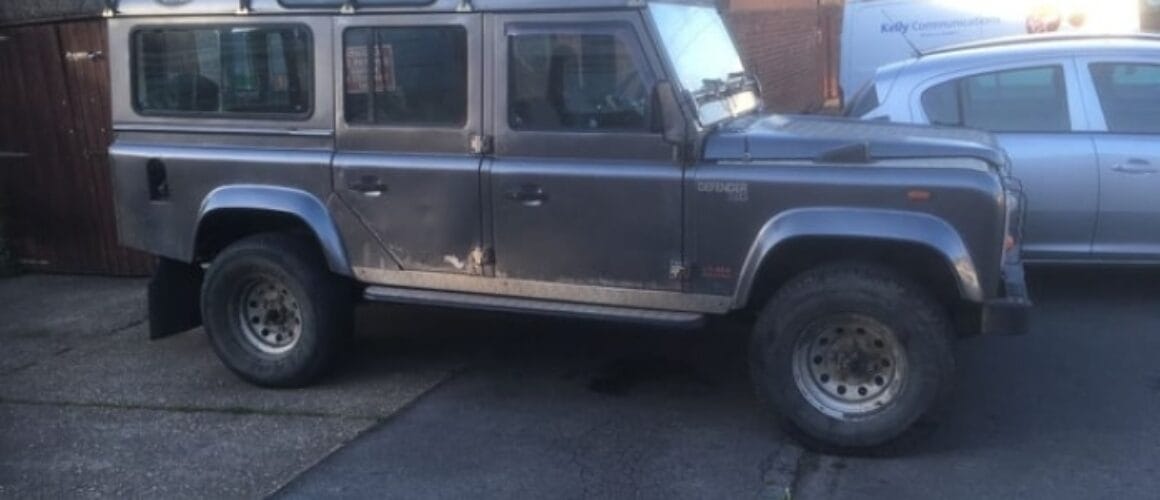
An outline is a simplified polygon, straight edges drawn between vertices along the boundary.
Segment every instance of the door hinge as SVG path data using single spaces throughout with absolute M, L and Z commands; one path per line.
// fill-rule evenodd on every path
M 476 248 L 469 256 L 471 264 L 476 267 L 480 267 L 494 263 L 494 255 L 492 249 L 488 248 Z
M 104 55 L 103 51 L 96 50 L 94 51 L 71 51 L 65 53 L 65 59 L 70 62 L 93 61 L 100 60 Z
M 469 145 L 470 151 L 474 154 L 478 154 L 480 155 L 493 153 L 493 140 L 491 136 L 476 134 L 472 134 L 469 140 Z

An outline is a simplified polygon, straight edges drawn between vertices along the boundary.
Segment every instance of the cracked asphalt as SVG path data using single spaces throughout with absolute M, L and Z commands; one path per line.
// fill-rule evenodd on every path
M 145 341 L 142 281 L 27 275 L 0 284 L 0 497 L 53 496 L 355 498 L 836 498 L 1155 498 L 1160 488 L 1160 364 L 1160 271 L 1124 269 L 1105 271 L 1048 270 L 1031 273 L 1036 304 L 1031 335 L 1015 338 L 975 338 L 959 342 L 959 384 L 954 402 L 914 447 L 895 454 L 857 458 L 821 455 L 803 450 L 771 424 L 750 393 L 745 366 L 746 327 L 719 320 L 698 331 L 667 331 L 640 327 L 415 308 L 369 306 L 359 312 L 358 347 L 335 376 L 312 388 L 293 391 L 261 390 L 239 382 L 220 365 L 199 331 L 155 342 Z

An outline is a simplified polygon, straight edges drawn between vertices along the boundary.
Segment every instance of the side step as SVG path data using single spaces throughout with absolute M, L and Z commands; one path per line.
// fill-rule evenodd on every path
M 367 300 L 386 302 L 469 309 L 536 314 L 552 316 L 639 323 L 655 325 L 695 328 L 703 324 L 705 317 L 699 313 L 628 308 L 510 297 L 379 286 L 369 286 L 363 294 Z

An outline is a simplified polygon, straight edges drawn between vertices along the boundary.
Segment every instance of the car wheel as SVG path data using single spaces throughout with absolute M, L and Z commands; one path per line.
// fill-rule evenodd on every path
M 202 288 L 202 311 L 205 327 L 215 350 L 226 366 L 243 379 L 258 385 L 273 387 L 292 387 L 305 385 L 317 379 L 331 366 L 352 326 L 352 303 L 347 282 L 327 269 L 322 254 L 311 240 L 286 234 L 270 233 L 248 237 L 229 246 L 216 257 L 208 269 Z
M 914 424 L 941 404 L 953 383 L 952 331 L 944 310 L 921 288 L 891 270 L 869 264 L 845 263 L 823 267 L 805 273 L 788 282 L 765 306 L 756 325 L 751 344 L 751 375 L 758 392 L 784 424 L 813 448 L 831 452 L 852 452 L 880 447 L 903 437 Z

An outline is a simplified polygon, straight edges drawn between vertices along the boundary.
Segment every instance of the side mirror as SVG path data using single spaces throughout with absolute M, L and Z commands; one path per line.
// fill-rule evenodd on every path
M 653 130 L 662 133 L 663 140 L 667 143 L 675 145 L 684 144 L 687 140 L 687 129 L 685 120 L 681 110 L 676 90 L 670 81 L 660 81 L 654 86 L 652 98 L 653 102 Z

